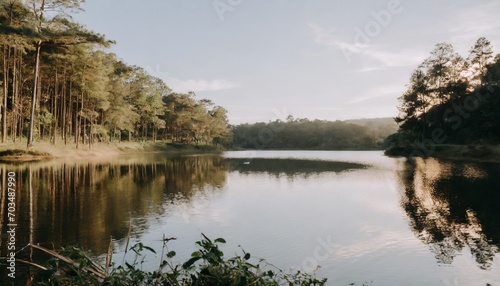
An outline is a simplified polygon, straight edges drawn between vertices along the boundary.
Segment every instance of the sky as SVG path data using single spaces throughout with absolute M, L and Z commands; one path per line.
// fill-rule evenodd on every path
M 230 123 L 235 124 L 287 119 L 288 114 L 298 118 L 341 120 L 360 118 L 393 117 L 397 115 L 398 98 L 404 91 L 412 72 L 430 53 L 437 43 L 449 42 L 461 56 L 467 57 L 470 49 L 480 36 L 490 40 L 496 53 L 500 52 L 500 1 L 496 0 L 355 0 L 176 0 L 87 0 L 83 7 L 84 11 L 74 16 L 77 21 L 117 42 L 110 50 L 126 63 L 142 67 L 152 75 L 161 78 L 175 92 L 194 91 L 198 99 L 206 98 L 227 109 Z

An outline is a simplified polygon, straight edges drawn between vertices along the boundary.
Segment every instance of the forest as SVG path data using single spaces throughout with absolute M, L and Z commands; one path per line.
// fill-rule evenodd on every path
M 194 144 L 224 143 L 230 136 L 226 110 L 209 100 L 197 99 L 194 93 L 175 93 L 160 79 L 150 75 L 141 67 L 128 65 L 106 50 L 114 43 L 103 35 L 87 29 L 72 19 L 70 14 L 80 11 L 82 0 L 0 0 L 0 70 L 1 142 L 25 140 L 29 149 L 35 140 L 43 140 L 58 143 L 92 146 L 95 142 L 162 140 Z
M 465 58 L 456 53 L 452 45 L 448 43 L 438 43 L 428 57 L 413 71 L 405 92 L 400 98 L 399 110 L 400 114 L 395 118 L 399 125 L 399 131 L 388 138 L 388 142 L 396 146 L 401 146 L 420 143 L 431 144 L 499 144 L 500 137 L 500 55 L 495 55 L 490 41 L 481 36 L 474 44 Z
M 389 145 L 402 145 L 427 140 L 437 144 L 497 144 L 500 140 L 500 56 L 494 54 L 490 41 L 482 37 L 471 47 L 468 57 L 459 56 L 451 44 L 439 42 L 426 60 L 422 62 L 412 74 L 405 93 L 400 97 L 399 114 L 395 119 L 399 127 L 392 123 L 371 120 L 331 121 L 289 118 L 285 121 L 264 122 L 229 126 L 226 109 L 209 100 L 196 98 L 195 93 L 175 93 L 162 80 L 149 74 L 141 67 L 129 65 L 107 50 L 114 42 L 74 21 L 69 14 L 80 12 L 82 0 L 0 0 L 0 133 L 2 142 L 25 142 L 29 149 L 35 141 L 43 140 L 58 143 L 92 146 L 96 142 L 163 140 L 170 142 L 196 144 L 221 144 L 234 149 L 289 149 L 358 150 L 381 149 Z
M 397 125 L 392 118 L 363 119 L 343 121 L 309 120 L 304 118 L 296 119 L 290 115 L 285 122 L 278 120 L 266 123 L 262 122 L 251 124 L 242 124 L 233 127 L 233 143 L 232 148 L 239 149 L 255 149 L 322 150 L 371 150 L 384 149 L 386 137 L 397 131 Z

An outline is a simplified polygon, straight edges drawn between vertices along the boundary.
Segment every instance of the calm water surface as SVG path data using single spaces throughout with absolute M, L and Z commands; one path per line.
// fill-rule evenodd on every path
M 176 260 L 183 261 L 192 253 L 202 233 L 212 238 L 223 237 L 229 242 L 222 248 L 228 256 L 240 251 L 239 245 L 256 257 L 262 257 L 282 269 L 316 270 L 317 276 L 330 278 L 328 285 L 446 285 L 500 285 L 500 164 L 416 159 L 412 162 L 385 157 L 381 152 L 323 151 L 243 151 L 226 153 L 222 156 L 194 156 L 172 157 L 157 154 L 119 157 L 108 161 L 73 162 L 69 161 L 55 161 L 16 165 L 0 164 L 0 172 L 5 187 L 7 171 L 15 171 L 18 181 L 17 189 L 18 249 L 31 241 L 50 247 L 77 244 L 98 254 L 106 253 L 110 235 L 114 241 L 116 261 L 120 261 L 130 222 L 133 239 L 160 250 L 162 235 L 178 237 L 168 245 L 177 252 Z M 150 255 L 145 267 L 157 267 L 160 258 Z M 2 200 L 2 235 L 6 232 L 5 200 Z M 5 256 L 5 234 L 2 238 L 2 256 Z

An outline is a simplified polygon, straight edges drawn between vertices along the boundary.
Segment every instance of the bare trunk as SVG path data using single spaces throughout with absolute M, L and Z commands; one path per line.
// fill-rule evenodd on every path
M 22 54 L 19 59 L 19 72 L 18 87 L 16 93 L 16 97 L 18 98 L 17 113 L 17 133 L 19 137 L 19 141 L 21 141 L 23 133 L 24 125 L 24 119 L 22 109 L 23 109 L 22 102 L 22 84 L 23 80 L 22 75 L 22 61 L 23 59 Z
M 36 55 L 35 64 L 34 81 L 32 98 L 30 123 L 28 133 L 27 148 L 30 149 L 33 145 L 33 136 L 34 130 L 35 113 L 37 98 L 38 88 L 39 84 L 40 62 L 40 57 L 42 41 L 40 39 L 36 44 Z M 41 3 L 39 13 L 37 16 L 37 26 L 36 28 L 37 32 L 40 32 L 42 27 L 43 17 L 44 12 L 45 8 L 45 0 L 41 0 Z M 33 5 L 34 11 L 36 15 L 36 8 L 34 3 Z
M 37 98 L 38 88 L 39 77 L 40 63 L 41 41 L 38 41 L 36 47 L 36 56 L 35 69 L 34 82 L 32 98 L 31 106 L 30 119 L 30 123 L 28 132 L 28 136 L 27 147 L 28 149 L 32 147 L 33 145 L 33 138 L 34 128 L 35 114 Z
M 93 122 L 92 121 L 92 115 L 90 115 L 90 120 L 89 135 L 89 141 L 88 139 L 89 143 L 88 141 L 89 145 L 89 149 L 92 149 L 92 131 L 93 133 L 92 126 Z
M 67 145 L 67 138 L 68 134 L 74 127 L 72 101 L 72 85 L 71 78 L 70 76 L 69 83 L 69 100 L 67 104 L 69 105 L 69 108 L 66 107 L 66 100 L 65 103 L 65 109 L 67 109 L 68 115 L 67 117 L 69 122 L 68 123 L 71 122 L 72 124 L 71 128 L 70 129 L 67 125 L 69 124 L 65 123 L 65 127 L 64 137 L 65 145 Z
M 52 137 L 52 144 L 54 144 L 55 146 L 56 141 L 56 137 L 58 122 L 58 111 L 57 113 L 58 108 L 57 99 L 59 91 L 59 85 L 57 71 L 57 67 L 55 70 L 55 79 L 54 94 L 53 113 L 54 119 L 53 117 Z
M 8 46 L 4 45 L 3 61 L 4 65 L 3 86 L 3 94 L 2 115 L 2 142 L 5 142 L 7 137 L 7 108 L 8 86 L 8 75 L 9 71 L 8 66 L 8 50 L 10 50 Z
M 16 141 L 17 133 L 17 127 L 18 109 L 18 107 L 17 109 L 19 93 L 18 95 L 18 77 L 19 79 L 17 65 L 18 59 L 17 61 L 18 56 L 17 49 L 14 49 L 13 68 L 12 92 L 12 106 L 11 111 L 12 109 L 11 122 L 11 133 L 13 141 L 14 142 Z

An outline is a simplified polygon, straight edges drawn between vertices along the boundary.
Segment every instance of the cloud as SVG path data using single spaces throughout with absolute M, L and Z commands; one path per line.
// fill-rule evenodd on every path
M 328 46 L 337 46 L 337 42 L 334 37 L 333 34 L 336 30 L 337 29 L 332 29 L 328 30 L 325 28 L 315 23 L 309 23 L 308 26 L 313 35 L 314 39 L 314 41 L 318 44 Z
M 192 91 L 193 92 L 211 91 L 224 90 L 231 89 L 237 87 L 238 85 L 228 80 L 224 79 L 182 79 L 175 77 L 169 75 L 168 73 L 161 71 L 159 65 L 154 68 L 149 66 L 145 68 L 146 72 L 155 77 L 157 77 L 164 81 L 174 92 L 185 93 Z
M 333 33 L 337 30 L 335 29 L 328 29 L 314 23 L 310 23 L 308 26 L 313 36 L 314 42 L 321 46 L 337 49 L 341 51 L 346 59 L 349 63 L 357 57 L 364 62 L 371 62 L 371 64 L 356 71 L 363 72 L 382 70 L 387 68 L 394 67 L 415 66 L 425 59 L 426 52 L 413 49 L 407 49 L 395 51 L 391 51 L 390 47 L 372 45 L 368 43 L 366 44 L 355 42 L 354 37 L 351 42 L 350 42 L 341 39 Z
M 486 33 L 484 32 L 494 31 L 498 32 L 500 25 L 498 21 L 498 10 L 500 7 L 500 3 L 497 1 L 491 1 L 490 3 L 476 4 L 475 5 L 457 9 L 448 15 L 443 20 L 442 28 L 452 33 L 457 33 L 472 32 L 475 34 Z
M 442 19 L 441 30 L 445 33 L 449 33 L 453 36 L 449 39 L 453 44 L 464 45 L 469 48 L 474 44 L 471 40 L 471 36 L 475 40 L 481 36 L 485 36 L 490 40 L 494 40 L 500 36 L 500 23 L 498 20 L 498 11 L 500 8 L 500 2 L 496 1 L 490 1 L 489 3 L 477 4 L 465 8 L 457 9 Z
M 371 89 L 367 91 L 365 95 L 360 96 L 353 99 L 350 103 L 360 103 L 378 98 L 382 98 L 386 97 L 388 98 L 392 98 L 396 95 L 400 95 L 404 92 L 405 86 L 401 85 L 391 84 L 393 85 L 388 85 L 376 87 Z
M 415 66 L 422 62 L 427 54 L 427 52 L 421 52 L 413 50 L 401 50 L 397 52 L 390 51 L 385 49 L 383 51 L 381 47 L 375 47 L 373 46 L 362 50 L 358 53 L 380 63 L 383 68 L 394 67 Z
M 380 66 L 366 66 L 354 71 L 355 72 L 370 72 L 384 70 L 386 69 L 386 67 Z
M 191 91 L 195 92 L 206 91 L 212 91 L 232 89 L 238 86 L 234 83 L 224 79 L 180 79 L 173 77 L 167 76 L 165 77 L 159 77 L 171 88 L 176 92 L 183 92 L 183 93 Z

